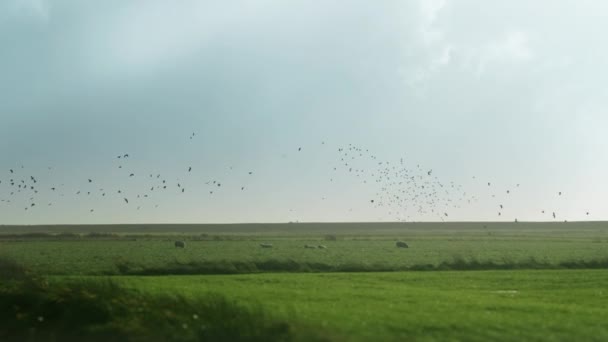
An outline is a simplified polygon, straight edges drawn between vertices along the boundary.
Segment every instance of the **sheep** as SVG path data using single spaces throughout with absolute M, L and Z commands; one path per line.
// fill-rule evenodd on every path
M 401 248 L 409 248 L 409 247 L 406 242 L 401 241 L 397 241 L 396 243 L 396 247 Z
M 181 241 L 175 241 L 175 243 L 174 244 L 176 248 L 185 248 L 185 242 Z
M 266 248 L 272 248 L 273 246 L 272 244 L 268 243 L 263 243 L 259 244 L 261 246 L 259 247 Z
M 328 247 L 324 245 L 318 245 L 317 248 L 321 249 L 325 249 Z
M 306 244 L 304 247 L 304 248 L 311 249 L 315 249 L 318 247 L 314 245 L 310 245 Z

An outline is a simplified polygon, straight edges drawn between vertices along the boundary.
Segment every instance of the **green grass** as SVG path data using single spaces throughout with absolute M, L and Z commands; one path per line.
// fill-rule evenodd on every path
M 320 333 L 297 326 L 292 322 L 277 319 L 254 305 L 243 305 L 216 294 L 185 298 L 179 294 L 144 293 L 136 289 L 127 289 L 108 279 L 67 279 L 49 282 L 30 273 L 24 268 L 7 259 L 0 259 L 0 341 L 181 341 L 185 342 L 204 341 L 284 341 L 321 341 L 326 340 Z
M 608 270 L 544 270 L 540 271 L 470 271 L 375 273 L 294 274 L 270 274 L 213 276 L 120 277 L 120 283 L 153 294 L 179 293 L 187 298 L 195 298 L 211 293 L 221 293 L 244 305 L 259 306 L 287 320 L 299 319 L 308 325 L 322 327 L 350 340 L 456 340 L 479 341 L 495 340 L 580 341 L 604 341 L 608 339 L 608 326 L 605 321 L 608 316 Z
M 34 330 L 39 341 L 60 337 L 85 336 L 87 340 L 104 339 L 110 335 L 130 341 L 153 339 L 198 341 L 226 340 L 226 331 L 234 332 L 232 340 L 240 336 L 261 340 L 400 341 L 494 341 L 608 341 L 608 285 L 608 225 L 604 223 L 502 224 L 461 223 L 457 224 L 352 224 L 232 225 L 221 231 L 221 226 L 174 226 L 174 231 L 157 232 L 162 226 L 29 227 L 19 234 L 6 227 L 0 229 L 0 254 L 18 262 L 0 264 L 0 276 L 24 283 L 33 278 L 50 283 L 43 287 L 9 286 L 0 281 L 0 334 L 13 326 L 23 333 L 17 340 L 26 340 L 37 326 L 36 311 L 43 307 L 55 308 L 48 317 L 57 317 L 47 330 Z M 207 312 L 205 327 L 215 325 L 217 334 L 209 337 L 201 329 L 186 333 L 181 325 L 197 310 Z M 175 321 L 165 315 L 167 307 L 182 308 Z M 149 303 L 148 315 L 140 315 L 136 309 L 139 302 Z M 406 241 L 411 248 L 403 249 L 394 247 L 397 240 Z M 174 240 L 186 240 L 186 249 L 174 248 Z M 326 245 L 328 249 L 305 249 L 305 244 Z M 27 299 L 28 306 L 14 305 L 15 298 Z M 102 318 L 84 323 L 77 320 L 82 316 Z M 259 248 L 262 242 L 273 243 L 272 249 Z M 169 275 L 174 274 L 209 274 L 240 273 L 228 275 Z M 379 272 L 384 270 L 409 272 Z M 99 312 L 112 314 L 95 316 Z
M 376 271 L 419 269 L 477 269 L 581 267 L 606 267 L 608 263 L 608 225 L 599 223 L 541 224 L 489 224 L 485 229 L 480 223 L 467 226 L 413 224 L 397 226 L 369 225 L 367 232 L 359 225 L 353 225 L 353 231 L 346 230 L 347 225 L 327 224 L 324 232 L 319 229 L 320 225 L 315 225 L 312 232 L 304 230 L 302 224 L 284 225 L 285 231 L 279 232 L 272 229 L 255 233 L 247 230 L 249 226 L 230 226 L 229 234 L 222 234 L 142 235 L 141 226 L 135 231 L 140 233 L 75 237 L 71 235 L 55 236 L 29 236 L 7 235 L 0 237 L 0 254 L 10 257 L 40 273 L 51 274 L 147 274 L 230 273 L 266 271 Z M 186 240 L 186 249 L 176 249 L 173 244 L 176 239 Z M 324 244 L 328 249 L 304 249 L 305 244 Z M 411 248 L 401 249 L 394 247 L 397 240 L 405 240 Z M 271 249 L 259 248 L 259 242 L 270 242 L 275 246 Z M 336 235 L 336 242 L 324 239 L 328 232 Z M 121 225 L 116 230 L 125 229 Z

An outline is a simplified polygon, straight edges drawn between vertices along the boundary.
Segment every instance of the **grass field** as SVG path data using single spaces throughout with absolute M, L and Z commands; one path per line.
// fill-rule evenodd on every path
M 133 321 L 146 341 L 155 327 L 147 327 L 131 301 L 135 297 L 158 306 L 156 319 L 165 322 L 166 306 L 185 309 L 166 324 L 155 324 L 169 340 L 223 340 L 227 331 L 252 337 L 244 340 L 326 340 L 330 341 L 375 340 L 539 340 L 608 340 L 608 329 L 604 325 L 608 312 L 608 225 L 604 223 L 582 223 L 339 224 L 230 225 L 223 231 L 219 225 L 157 226 L 72 226 L 25 227 L 20 233 L 17 227 L 0 227 L 0 256 L 16 262 L 51 284 L 51 289 L 32 295 L 8 291 L 0 300 L 10 301 L 16 296 L 36 298 L 30 310 L 40 310 L 48 292 L 53 294 L 48 301 L 53 302 L 58 297 L 81 293 L 77 300 L 97 298 L 103 310 L 120 313 L 118 321 L 105 321 L 87 331 L 129 332 L 120 322 Z M 197 310 L 209 311 L 208 322 L 194 329 L 190 318 L 187 332 L 180 325 Z M 114 292 L 88 286 L 108 281 L 125 290 Z M 220 306 L 207 305 L 209 298 L 223 298 Z M 395 241 L 407 241 L 409 249 L 395 248 Z M 327 249 L 305 249 L 305 244 L 326 245 Z M 186 241 L 186 249 L 174 248 L 175 240 Z M 212 318 L 222 316 L 229 324 L 225 326 Z M 127 298 L 104 303 L 102 297 Z M 273 248 L 260 248 L 259 243 L 273 243 Z M 88 288 L 79 292 L 70 288 L 75 281 L 77 288 Z M 247 317 L 244 321 L 234 321 L 233 317 Z M 207 327 L 216 325 L 213 336 Z M 234 324 L 250 328 L 237 330 Z M 259 322 L 256 317 L 268 317 Z
M 605 321 L 608 316 L 608 271 L 570 270 L 544 271 L 474 271 L 310 274 L 279 274 L 215 276 L 127 277 L 120 281 L 130 286 L 157 294 L 180 293 L 192 299 L 207 293 L 221 293 L 240 302 L 259 305 L 285 319 L 298 319 L 330 331 L 349 340 L 401 341 L 406 340 L 464 340 L 471 341 L 506 340 L 605 341 L 608 337 L 608 326 Z
M 24 264 L 36 271 L 47 274 L 80 274 L 84 275 L 103 274 L 236 273 L 262 271 L 379 271 L 436 268 L 443 263 L 443 268 L 453 269 L 542 268 L 558 267 L 562 264 L 571 264 L 578 269 L 577 263 L 597 263 L 596 267 L 608 266 L 608 226 L 600 223 L 542 224 L 448 224 L 444 225 L 406 224 L 353 225 L 351 230 L 345 224 L 310 226 L 304 224 L 270 225 L 268 230 L 251 231 L 249 226 L 230 226 L 225 234 L 212 233 L 217 227 L 199 226 L 199 233 L 189 227 L 174 226 L 173 234 L 148 234 L 144 227 L 134 227 L 131 233 L 126 233 L 128 227 L 81 227 L 81 235 L 0 235 L 0 253 Z M 173 242 L 178 239 L 186 241 L 186 249 L 176 249 Z M 411 248 L 401 249 L 394 247 L 397 240 L 406 241 Z M 304 249 L 305 244 L 327 246 L 327 249 Z M 100 231 L 106 234 L 87 235 L 84 229 Z M 262 242 L 273 243 L 272 249 L 259 248 Z M 185 227 L 186 232 L 176 235 L 175 231 Z M 328 235 L 337 239 L 327 241 Z

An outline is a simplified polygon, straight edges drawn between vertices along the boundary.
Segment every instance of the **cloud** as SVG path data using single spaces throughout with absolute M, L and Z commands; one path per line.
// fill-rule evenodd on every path
M 443 30 L 437 26 L 440 15 L 446 8 L 448 4 L 448 0 L 418 0 L 417 6 L 416 18 L 413 19 L 417 24 L 413 29 L 414 35 L 410 37 L 411 41 L 406 46 L 407 51 L 405 55 L 412 55 L 410 51 L 414 51 L 413 56 L 400 67 L 398 71 L 409 90 L 413 92 L 416 96 L 420 97 L 425 95 L 430 82 L 435 77 L 445 68 L 449 66 L 452 60 L 454 49 L 452 44 L 446 40 Z
M 420 24 L 418 29 L 423 41 L 425 45 L 430 45 L 441 40 L 443 36 L 442 32 L 434 28 L 433 26 L 437 19 L 439 12 L 446 6 L 447 0 L 420 0 L 419 5 Z
M 475 57 L 477 60 L 476 72 L 477 76 L 481 76 L 491 64 L 508 63 L 519 63 L 529 61 L 533 59 L 534 55 L 529 43 L 529 37 L 524 31 L 509 31 L 501 39 L 489 43 L 484 46 L 479 47 Z
M 178 3 L 156 0 L 142 2 L 118 3 L 113 12 L 101 21 L 97 21 L 91 24 L 84 43 L 85 54 L 90 63 L 89 69 L 102 75 L 113 74 L 157 72 L 159 68 L 172 67 L 179 64 L 182 58 L 186 58 L 209 46 L 221 36 L 243 29 L 253 21 L 259 21 L 265 10 L 273 5 L 275 1 L 265 1 L 245 2 L 237 6 L 227 3 L 187 0 Z
M 407 87 L 418 96 L 424 96 L 434 80 L 439 79 L 448 68 L 461 70 L 473 77 L 480 77 L 489 71 L 507 65 L 514 66 L 521 65 L 535 59 L 535 54 L 531 42 L 530 34 L 525 29 L 511 29 L 499 24 L 498 29 L 483 31 L 469 31 L 475 27 L 474 23 L 463 21 L 458 15 L 461 4 L 447 0 L 418 0 L 417 5 L 417 11 L 414 20 L 416 24 L 412 29 L 413 35 L 407 43 L 404 63 L 398 70 Z

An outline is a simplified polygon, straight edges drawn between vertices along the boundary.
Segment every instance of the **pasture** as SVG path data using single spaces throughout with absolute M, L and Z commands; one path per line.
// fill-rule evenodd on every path
M 122 284 L 154 294 L 179 293 L 193 299 L 212 293 L 220 293 L 239 302 L 262 307 L 281 319 L 302 321 L 307 325 L 332 332 L 337 340 L 360 341 L 446 341 L 532 340 L 541 341 L 605 341 L 608 337 L 608 326 L 605 321 L 608 316 L 608 272 L 604 270 L 521 270 L 517 271 L 459 271 L 368 273 L 302 274 L 276 274 L 152 277 L 120 277 Z
M 608 261 L 608 226 L 601 223 L 535 224 L 515 223 L 463 224 L 328 224 L 322 225 L 292 224 L 260 226 L 254 232 L 249 225 L 228 226 L 224 232 L 213 226 L 181 226 L 163 227 L 165 233 L 155 232 L 156 227 L 137 226 L 128 231 L 129 226 L 81 227 L 79 231 L 69 227 L 63 229 L 69 233 L 59 234 L 61 227 L 25 235 L 5 234 L 0 236 L 0 253 L 26 265 L 38 273 L 60 275 L 243 273 L 277 271 L 388 271 L 434 269 L 573 268 L 603 267 Z M 401 240 L 406 241 L 410 248 L 396 248 L 395 243 Z M 187 248 L 175 248 L 175 240 L 185 241 Z M 326 249 L 309 249 L 305 245 L 325 245 Z M 271 243 L 273 248 L 260 248 L 260 243 Z
M 190 312 L 206 306 L 209 298 L 225 298 L 220 311 L 236 312 L 230 317 L 249 317 L 247 322 L 226 322 L 250 327 L 260 323 L 266 328 L 254 331 L 261 340 L 389 341 L 412 340 L 582 340 L 608 340 L 608 329 L 604 325 L 608 304 L 608 224 L 588 222 L 584 223 L 476 223 L 340 224 L 117 226 L 26 227 L 20 232 L 14 227 L 0 227 L 0 256 L 17 262 L 58 288 L 77 282 L 95 284 L 110 281 L 126 291 L 136 291 L 145 303 L 164 296 L 159 309 L 148 308 L 162 313 L 154 319 L 163 321 L 163 305 L 183 307 L 185 312 L 175 314 L 187 323 L 174 319 L 162 326 L 166 339 L 197 341 L 208 335 L 211 320 L 192 331 L 181 327 L 193 325 Z M 129 304 L 121 310 L 138 317 L 136 309 Z M 86 298 L 103 298 L 93 290 L 85 290 Z M 410 248 L 397 248 L 396 241 L 405 241 Z M 176 241 L 184 241 L 184 248 L 174 246 Z M 222 327 L 213 336 L 224 336 Z M 267 317 L 256 324 L 254 317 Z M 272 248 L 262 248 L 260 244 L 270 244 Z M 275 327 L 281 327 L 279 335 L 275 335 Z M 122 293 L 120 298 L 133 298 Z M 327 248 L 309 248 L 321 245 Z

